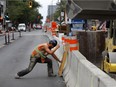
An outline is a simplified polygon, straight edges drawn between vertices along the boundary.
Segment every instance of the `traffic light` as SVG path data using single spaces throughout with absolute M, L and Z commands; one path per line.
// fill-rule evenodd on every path
M 9 20 L 9 16 L 7 15 L 5 15 L 5 20 Z
M 32 8 L 32 1 L 29 1 L 29 8 Z

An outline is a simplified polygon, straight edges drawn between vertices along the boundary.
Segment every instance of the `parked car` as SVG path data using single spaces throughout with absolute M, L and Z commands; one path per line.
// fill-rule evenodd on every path
M 36 25 L 36 29 L 42 29 L 42 25 L 38 25 L 40 24 Z
M 18 31 L 25 31 L 26 33 L 26 27 L 25 23 L 20 23 L 18 26 Z

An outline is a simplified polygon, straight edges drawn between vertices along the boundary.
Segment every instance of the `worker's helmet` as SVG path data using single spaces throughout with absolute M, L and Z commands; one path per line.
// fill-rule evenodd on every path
M 49 44 L 52 44 L 54 48 L 57 44 L 57 41 L 55 40 L 51 40 L 50 39 Z

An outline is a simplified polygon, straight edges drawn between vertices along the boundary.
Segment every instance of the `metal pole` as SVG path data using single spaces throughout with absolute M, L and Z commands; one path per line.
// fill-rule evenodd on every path
M 14 29 L 12 32 L 12 40 L 16 40 L 14 38 Z
M 0 3 L 0 18 L 1 16 L 1 12 L 2 8 L 1 1 Z
M 5 31 L 5 45 L 7 45 L 7 36 Z
M 8 33 L 8 43 L 10 43 L 10 39 L 9 30 Z
M 21 37 L 21 29 L 19 32 L 19 37 Z
M 60 25 L 59 32 L 61 32 L 61 8 L 60 11 Z
M 4 13 L 4 17 L 3 22 L 3 26 L 5 33 L 5 45 L 9 44 L 7 42 L 7 41 L 6 28 L 6 24 L 5 15 L 5 11 Z M 6 8 L 7 6 L 7 0 L 6 1 Z M 6 10 L 6 9 L 5 8 L 5 10 Z
M 52 17 L 52 21 L 54 21 L 54 14 L 53 7 L 54 9 L 53 0 L 52 1 L 52 15 L 53 13 Z
M 60 7 L 60 23 L 59 32 L 61 32 L 61 4 Z M 60 0 L 59 0 L 59 4 L 60 2 Z

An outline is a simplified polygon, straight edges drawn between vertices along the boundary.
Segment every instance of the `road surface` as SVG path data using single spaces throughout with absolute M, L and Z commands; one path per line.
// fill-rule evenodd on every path
M 49 41 L 49 38 L 41 31 L 35 30 L 37 31 L 27 32 L 23 33 L 23 36 L 20 38 L 16 40 L 10 44 L 5 46 L 1 48 L 0 49 L 0 87 L 65 87 L 65 83 L 64 83 L 62 78 L 58 76 L 56 77 L 48 77 L 47 74 L 47 64 L 42 64 L 38 63 L 33 70 L 29 74 L 25 76 L 20 79 L 14 79 L 15 74 L 19 71 L 28 67 L 28 66 L 30 55 L 34 47 L 41 43 L 43 43 Z M 58 70 L 58 65 L 56 61 L 54 59 L 53 61 L 54 73 L 57 74 Z

